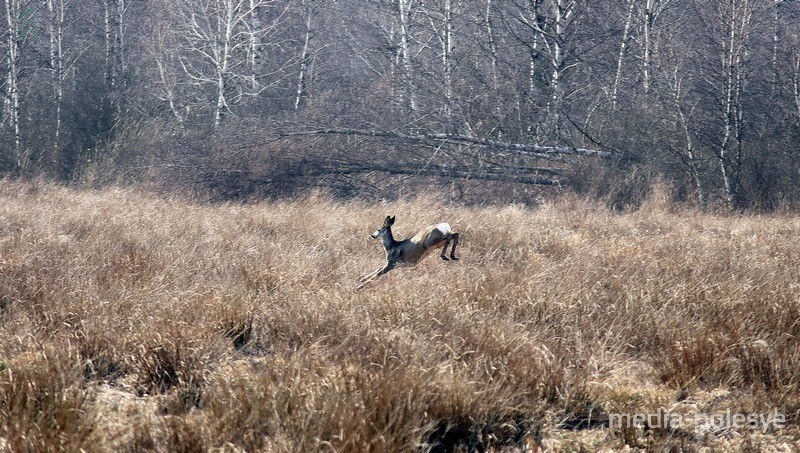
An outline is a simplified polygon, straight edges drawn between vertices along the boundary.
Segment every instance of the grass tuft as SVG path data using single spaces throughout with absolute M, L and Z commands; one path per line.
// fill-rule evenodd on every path
M 0 379 L 0 438 L 3 448 L 12 451 L 77 450 L 90 448 L 93 434 L 96 428 L 98 414 L 92 406 L 93 392 L 84 387 L 82 367 L 75 351 L 71 348 L 59 349 L 49 346 L 43 346 L 34 351 L 3 363 Z

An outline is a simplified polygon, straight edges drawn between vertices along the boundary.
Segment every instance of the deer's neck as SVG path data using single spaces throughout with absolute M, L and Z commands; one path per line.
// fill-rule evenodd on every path
M 398 243 L 393 237 L 393 235 L 390 229 L 387 229 L 385 233 L 381 237 L 384 247 L 387 251 L 392 249 L 396 247 Z

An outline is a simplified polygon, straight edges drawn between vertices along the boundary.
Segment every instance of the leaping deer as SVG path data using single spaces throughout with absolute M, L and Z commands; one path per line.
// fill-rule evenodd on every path
M 375 278 L 390 271 L 399 265 L 414 266 L 433 248 L 444 243 L 440 256 L 444 260 L 448 260 L 446 253 L 448 247 L 452 241 L 452 246 L 449 257 L 450 260 L 459 260 L 455 255 L 455 251 L 459 238 L 459 233 L 453 232 L 449 223 L 441 223 L 429 226 L 421 230 L 413 237 L 400 241 L 394 239 L 391 228 L 395 221 L 395 216 L 387 216 L 382 227 L 371 234 L 372 238 L 381 239 L 386 252 L 387 264 L 360 279 L 360 284 L 357 289 L 361 288 Z

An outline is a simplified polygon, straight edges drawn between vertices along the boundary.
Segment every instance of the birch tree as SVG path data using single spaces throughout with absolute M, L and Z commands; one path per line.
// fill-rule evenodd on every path
M 796 52 L 792 59 L 792 93 L 797 116 L 796 120 L 800 125 L 800 52 Z
M 179 3 L 176 7 L 177 33 L 177 56 L 185 82 L 200 101 L 199 108 L 204 109 L 211 103 L 213 130 L 218 130 L 227 115 L 231 113 L 231 107 L 241 101 L 244 97 L 258 94 L 269 82 L 266 78 L 269 74 L 256 74 L 255 60 L 264 50 L 264 40 L 284 16 L 280 13 L 266 26 L 260 18 L 254 21 L 252 13 L 261 14 L 261 9 L 276 3 L 269 0 L 193 0 Z M 202 98 L 205 92 L 213 93 L 213 98 L 206 104 Z M 259 30 L 253 29 L 254 23 L 263 27 Z
M 298 79 L 295 99 L 294 104 L 294 110 L 298 110 L 303 100 L 308 94 L 308 80 L 311 70 L 312 59 L 313 59 L 311 47 L 313 38 L 315 33 L 315 20 L 319 9 L 326 0 L 303 0 L 302 4 L 305 11 L 305 28 L 303 36 L 303 43 L 299 67 Z
M 263 24 L 261 18 L 261 5 L 258 0 L 249 0 L 249 6 L 251 19 L 250 42 L 250 51 L 251 87 L 254 92 L 258 90 L 258 78 L 262 71 L 262 65 L 264 58 L 264 47 L 262 41 L 262 34 Z
M 741 171 L 743 160 L 744 109 L 743 96 L 744 85 L 747 81 L 749 57 L 748 49 L 754 14 L 759 5 L 757 0 L 725 0 L 718 5 L 720 29 L 724 34 L 720 33 L 720 59 L 721 67 L 719 72 L 720 106 L 722 130 L 716 153 L 717 162 L 724 186 L 726 202 L 730 208 L 735 208 L 738 201 Z
M 3 122 L 8 121 L 13 136 L 12 155 L 12 162 L 15 172 L 21 171 L 23 166 L 22 159 L 21 130 L 20 119 L 20 79 L 21 45 L 26 33 L 25 27 L 26 21 L 24 14 L 25 9 L 29 3 L 23 0 L 5 0 L 5 20 L 7 28 L 6 32 L 7 52 L 6 56 L 7 70 L 5 87 L 4 110 Z
M 527 83 L 529 96 L 532 96 L 537 91 L 536 84 L 538 69 L 537 64 L 540 59 L 543 47 L 542 38 L 545 34 L 544 29 L 545 18 L 540 11 L 541 11 L 544 0 L 529 0 L 528 2 L 516 6 L 517 11 L 513 11 L 509 14 L 524 25 L 527 33 L 521 33 L 517 37 L 528 50 L 527 69 Z
M 786 3 L 797 0 L 773 0 L 771 11 L 772 13 L 772 52 L 771 65 L 773 73 L 772 88 L 774 94 L 779 88 L 779 65 L 780 67 L 779 57 L 781 38 L 783 38 L 782 21 L 782 6 Z
M 701 208 L 706 208 L 708 200 L 707 190 L 702 171 L 702 163 L 695 143 L 694 134 L 692 130 L 693 114 L 695 107 L 686 100 L 687 96 L 684 84 L 684 75 L 686 71 L 678 64 L 672 72 L 668 82 L 672 97 L 672 104 L 674 108 L 676 125 L 683 135 L 683 146 L 675 151 L 687 170 L 693 182 L 698 204 Z
M 414 85 L 414 75 L 412 63 L 411 46 L 411 30 L 412 0 L 397 0 L 397 9 L 399 28 L 399 43 L 397 57 L 401 63 L 403 78 L 403 85 L 409 109 L 415 112 L 418 108 L 416 91 Z
M 654 42 L 654 30 L 657 20 L 670 4 L 673 0 L 638 0 L 640 9 L 641 29 L 639 37 L 641 49 L 642 81 L 644 93 L 649 93 L 652 82 L 652 66 Z
M 531 56 L 530 76 L 532 85 L 536 70 L 534 66 L 536 60 L 541 53 L 547 57 L 547 68 L 550 97 L 546 125 L 546 130 L 552 132 L 557 138 L 560 134 L 560 117 L 565 95 L 565 88 L 564 73 L 569 67 L 566 62 L 567 58 L 566 44 L 571 25 L 584 2 L 580 0 L 531 0 L 525 9 L 519 11 L 519 20 L 534 33 L 530 44 Z
M 447 128 L 451 132 L 453 127 L 452 120 L 453 98 L 454 57 L 455 39 L 454 8 L 452 0 L 443 0 L 438 11 L 428 8 L 424 10 L 434 36 L 439 43 L 438 56 L 440 63 L 440 71 L 435 71 L 442 76 L 437 78 L 442 88 L 442 116 Z
M 493 11 L 492 0 L 486 0 L 486 6 L 483 21 L 485 28 L 486 36 L 488 44 L 491 63 L 492 84 L 492 88 L 496 90 L 499 85 L 498 62 L 498 56 L 497 45 L 495 35 L 495 30 L 493 18 Z
M 49 62 L 52 73 L 52 78 L 54 98 L 55 116 L 53 148 L 54 146 L 54 157 L 61 147 L 62 113 L 64 94 L 65 59 L 64 52 L 64 37 L 65 15 L 68 0 L 45 0 L 45 4 L 49 16 L 48 20 L 49 42 Z
M 120 119 L 123 109 L 123 102 L 125 98 L 121 92 L 124 86 L 127 67 L 126 45 L 127 13 L 129 4 L 124 0 L 101 0 L 103 19 L 104 43 L 104 77 L 110 110 L 113 114 L 113 123 L 117 123 Z M 59 2 L 63 0 L 55 0 Z
M 155 81 L 155 87 L 152 94 L 156 99 L 166 102 L 170 112 L 180 128 L 183 129 L 185 120 L 189 110 L 188 104 L 184 105 L 180 98 L 180 86 L 176 61 L 178 57 L 174 47 L 173 35 L 165 31 L 163 27 L 158 27 L 150 44 L 150 51 L 157 70 L 158 77 Z
M 612 108 L 616 107 L 618 92 L 622 76 L 623 66 L 625 59 L 633 22 L 633 15 L 637 0 L 628 0 L 626 19 L 624 20 L 623 33 L 620 44 L 614 81 L 612 87 L 611 99 L 612 101 Z

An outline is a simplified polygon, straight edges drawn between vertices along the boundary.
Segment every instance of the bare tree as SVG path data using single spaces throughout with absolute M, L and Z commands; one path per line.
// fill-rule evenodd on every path
M 213 92 L 212 111 L 214 129 L 218 130 L 224 119 L 231 111 L 231 106 L 241 101 L 243 97 L 257 94 L 270 83 L 269 74 L 256 74 L 254 63 L 255 55 L 264 51 L 264 40 L 284 18 L 280 9 L 269 24 L 265 24 L 260 15 L 262 9 L 276 4 L 271 0 L 192 0 L 175 4 L 175 17 L 177 21 L 176 56 L 182 71 L 183 83 L 189 86 L 196 97 L 201 98 L 207 90 Z M 253 11 L 258 11 L 258 21 L 253 20 Z M 162 58 L 162 75 L 167 70 Z M 259 30 L 252 29 L 254 24 L 261 26 Z M 201 100 L 200 109 L 206 108 Z M 173 107 L 173 115 L 177 110 Z
M 418 108 L 416 92 L 413 81 L 414 77 L 411 52 L 411 33 L 410 29 L 411 25 L 412 4 L 411 0 L 397 0 L 398 9 L 397 9 L 399 28 L 399 43 L 397 55 L 401 62 L 403 78 L 403 85 L 409 109 L 414 112 Z
M 175 119 L 180 128 L 184 128 L 185 117 L 188 112 L 188 106 L 183 106 L 180 104 L 179 91 L 178 71 L 174 70 L 178 58 L 174 48 L 173 49 L 172 35 L 160 27 L 155 33 L 150 44 L 150 52 L 156 65 L 158 77 L 154 84 L 157 88 L 153 90 L 153 95 L 156 99 L 166 102 L 172 115 Z
M 125 76 L 127 69 L 126 31 L 129 18 L 127 13 L 129 5 L 125 0 L 100 0 L 103 15 L 104 55 L 104 77 L 109 104 L 113 115 L 113 123 L 119 122 L 124 108 L 123 104 L 125 97 L 120 93 L 124 88 Z
M 527 3 L 517 14 L 521 22 L 535 35 L 529 44 L 531 53 L 530 84 L 533 93 L 533 80 L 535 76 L 535 62 L 541 53 L 547 57 L 547 68 L 550 93 L 546 126 L 545 130 L 550 132 L 556 137 L 560 137 L 560 130 L 561 114 L 565 97 L 565 87 L 564 72 L 570 67 L 567 63 L 567 49 L 566 45 L 571 27 L 574 23 L 574 19 L 584 3 L 584 0 L 534 0 Z
M 49 16 L 48 25 L 50 49 L 50 67 L 52 74 L 55 110 L 54 138 L 53 142 L 54 152 L 54 158 L 61 147 L 62 114 L 64 95 L 65 61 L 64 48 L 64 38 L 65 16 L 68 0 L 45 0 L 46 5 Z
M 483 20 L 486 32 L 486 36 L 488 44 L 491 63 L 492 85 L 492 89 L 497 89 L 499 84 L 498 63 L 498 53 L 493 22 L 493 13 L 492 0 L 486 0 L 486 6 Z
M 263 28 L 261 17 L 260 5 L 258 0 L 249 0 L 249 4 L 251 19 L 250 46 L 250 62 L 252 82 L 252 91 L 258 91 L 258 77 L 262 72 L 262 65 L 264 58 L 264 47 L 262 41 L 262 36 L 261 31 Z
M 772 59 L 771 64 L 773 72 L 772 88 L 773 92 L 777 91 L 779 83 L 779 65 L 780 67 L 779 56 L 780 46 L 783 35 L 785 32 L 783 25 L 784 21 L 782 17 L 782 8 L 785 3 L 795 2 L 798 0 L 773 0 L 772 11 L 773 15 L 772 22 Z
M 800 123 L 800 53 L 796 53 L 793 57 L 792 66 L 792 91 L 796 110 L 797 118 L 798 123 Z
M 654 37 L 654 30 L 657 20 L 670 4 L 672 0 L 641 0 L 640 5 L 641 24 L 640 39 L 640 45 L 642 49 L 641 61 L 642 67 L 642 79 L 643 89 L 646 94 L 650 91 L 652 80 L 652 56 L 654 45 L 653 41 Z
M 319 9 L 326 0 L 303 0 L 302 4 L 305 11 L 305 30 L 303 38 L 303 42 L 295 100 L 293 109 L 298 110 L 302 101 L 308 94 L 308 78 L 311 71 L 312 57 L 311 42 L 315 32 L 315 20 Z
M 677 65 L 672 73 L 668 84 L 672 95 L 672 99 L 675 111 L 675 120 L 679 129 L 683 132 L 683 148 L 675 151 L 689 173 L 694 184 L 694 189 L 698 204 L 701 208 L 707 207 L 708 199 L 706 185 L 703 178 L 701 161 L 696 146 L 691 125 L 694 106 L 689 105 L 688 110 L 685 104 L 687 103 L 684 85 L 684 69 Z
M 611 93 L 612 107 L 616 107 L 618 92 L 622 76 L 623 66 L 629 41 L 631 34 L 631 30 L 633 22 L 633 15 L 637 0 L 628 0 L 627 13 L 624 23 L 622 39 L 621 38 L 619 53 L 617 59 L 617 64 L 616 71 Z
M 16 172 L 22 170 L 22 158 L 20 112 L 20 78 L 21 44 L 25 36 L 25 19 L 23 15 L 28 2 L 24 0 L 5 0 L 5 17 L 7 28 L 6 34 L 7 46 L 6 63 L 7 61 L 6 95 L 4 101 L 5 116 L 8 120 L 13 134 L 13 164 Z
M 721 64 L 719 85 L 721 102 L 722 128 L 720 141 L 717 148 L 716 156 L 724 185 L 726 201 L 729 207 L 734 208 L 738 200 L 743 156 L 744 112 L 743 92 L 749 68 L 749 47 L 754 15 L 760 7 L 759 0 L 726 0 L 718 5 L 720 29 L 724 34 L 720 33 Z
M 429 23 L 433 35 L 439 44 L 438 57 L 441 65 L 439 73 L 441 77 L 435 77 L 442 88 L 442 119 L 448 129 L 452 131 L 453 125 L 452 121 L 453 99 L 453 82 L 455 37 L 454 10 L 452 0 L 443 0 L 439 6 L 438 10 L 423 6 L 423 12 Z

